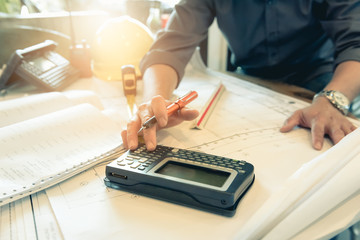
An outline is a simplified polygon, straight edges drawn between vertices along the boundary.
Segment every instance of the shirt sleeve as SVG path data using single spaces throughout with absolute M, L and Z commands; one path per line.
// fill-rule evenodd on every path
M 342 62 L 350 60 L 360 61 L 360 2 L 357 0 L 340 1 L 336 0 L 327 0 L 323 4 L 327 5 L 326 10 L 322 14 L 323 19 L 321 21 L 322 26 L 326 32 L 330 37 L 334 43 L 335 47 L 335 51 L 334 56 L 335 60 L 334 65 L 335 67 Z
M 215 15 L 212 11 L 212 1 L 208 0 L 192 0 L 188 1 L 184 0 L 176 5 L 171 15 L 166 28 L 158 32 L 155 41 L 148 52 L 143 58 L 140 64 L 140 68 L 143 73 L 149 66 L 156 64 L 165 64 L 171 66 L 177 72 L 179 81 L 183 78 L 185 69 L 186 66 L 199 43 L 207 37 L 208 28 L 212 23 Z

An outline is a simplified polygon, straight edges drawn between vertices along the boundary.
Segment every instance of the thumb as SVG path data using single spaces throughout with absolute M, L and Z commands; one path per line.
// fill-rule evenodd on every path
M 280 132 L 284 132 L 283 133 L 291 131 L 294 127 L 299 125 L 300 123 L 300 113 L 301 112 L 297 111 L 285 121 L 283 125 L 280 129 Z
M 180 113 L 180 117 L 184 120 L 189 121 L 194 119 L 199 116 L 199 111 L 194 109 L 186 108 L 182 108 L 184 109 L 181 109 Z

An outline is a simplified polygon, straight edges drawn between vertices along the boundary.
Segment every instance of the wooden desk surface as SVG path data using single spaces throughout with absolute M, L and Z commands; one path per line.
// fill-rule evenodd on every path
M 238 73 L 232 72 L 225 72 L 225 73 L 230 75 L 256 84 L 267 88 L 280 93 L 303 100 L 307 102 L 312 102 L 313 97 L 315 94 L 314 92 L 304 88 L 297 86 L 279 82 L 264 80 L 259 78 L 253 77 Z
M 232 72 L 224 72 L 224 73 L 256 84 L 261 86 L 272 90 L 298 99 L 311 103 L 313 98 L 315 94 L 314 92 L 304 88 L 298 86 L 285 83 L 267 80 L 262 79 L 250 76 L 243 74 Z M 348 113 L 349 118 L 358 119 L 359 113 L 360 110 L 357 110 L 357 113 L 351 112 Z

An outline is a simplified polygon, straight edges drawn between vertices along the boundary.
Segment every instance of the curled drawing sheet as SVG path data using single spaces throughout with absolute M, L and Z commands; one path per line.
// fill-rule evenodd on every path
M 341 205 L 349 199 L 351 199 L 355 196 L 360 194 L 360 190 L 359 186 L 360 180 L 360 174 L 358 174 L 360 167 L 360 155 L 357 155 L 354 159 L 349 162 L 346 166 L 337 173 L 317 191 L 313 194 L 292 212 L 272 230 L 266 235 L 264 239 L 292 239 L 295 235 L 315 222 L 322 217 L 325 216 L 335 208 Z M 354 218 L 353 224 L 355 224 L 356 218 Z M 359 219 L 358 215 L 357 219 Z
M 360 161 L 360 148 L 357 146 L 360 139 L 360 128 L 347 136 L 339 143 L 311 161 L 305 164 L 288 179 L 280 190 L 274 193 L 270 197 L 245 225 L 237 236 L 246 239 L 270 239 L 279 238 L 281 233 L 281 239 L 288 239 L 309 225 L 314 221 L 333 209 L 346 200 L 359 192 L 359 185 L 351 184 L 360 182 L 359 173 L 353 169 L 359 170 Z M 321 208 L 313 207 L 320 204 Z M 347 186 L 341 186 L 341 183 L 347 184 Z

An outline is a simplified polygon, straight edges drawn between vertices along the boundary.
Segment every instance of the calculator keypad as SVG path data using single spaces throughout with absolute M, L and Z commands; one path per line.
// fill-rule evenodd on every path
M 192 161 L 201 163 L 200 164 L 216 166 L 233 169 L 241 174 L 245 174 L 244 166 L 246 163 L 245 161 L 237 160 L 208 154 L 189 150 L 183 149 L 174 148 L 158 145 L 154 151 L 147 151 L 145 146 L 141 145 L 139 148 L 134 151 L 129 151 L 117 160 L 117 166 L 128 168 L 129 167 L 134 170 L 144 171 L 151 168 L 151 165 L 160 161 L 165 158 L 170 157 L 178 158 Z

